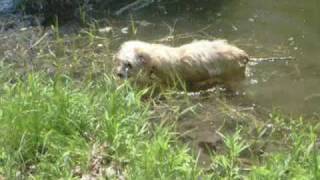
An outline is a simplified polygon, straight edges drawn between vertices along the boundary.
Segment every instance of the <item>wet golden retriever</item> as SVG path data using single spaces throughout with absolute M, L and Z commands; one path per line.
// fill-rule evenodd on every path
M 128 41 L 122 44 L 119 50 L 115 55 L 115 59 L 118 65 L 116 69 L 117 75 L 121 78 L 129 78 L 135 76 L 140 72 L 144 72 L 143 78 L 149 78 L 153 74 L 162 81 L 167 83 L 177 78 L 185 82 L 193 87 L 201 86 L 201 88 L 211 86 L 217 83 L 227 83 L 242 80 L 245 76 L 245 71 L 247 63 L 249 60 L 248 54 L 244 51 L 235 46 L 230 44 L 225 40 L 213 40 L 215 41 L 201 40 L 197 41 L 177 47 L 172 47 L 160 44 L 153 44 L 136 40 L 134 41 Z

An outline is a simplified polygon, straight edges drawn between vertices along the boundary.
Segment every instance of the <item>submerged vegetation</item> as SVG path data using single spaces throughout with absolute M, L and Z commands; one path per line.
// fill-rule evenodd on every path
M 160 179 L 320 179 L 320 144 L 319 140 L 320 127 L 319 118 L 291 117 L 277 109 L 269 110 L 234 105 L 224 91 L 205 92 L 201 94 L 189 94 L 172 88 L 153 93 L 151 87 L 139 88 L 127 81 L 121 82 L 114 77 L 112 57 L 119 40 L 116 28 L 112 34 L 101 34 L 98 24 L 90 24 L 81 30 L 71 34 L 63 33 L 63 27 L 57 25 L 49 28 L 32 27 L 24 31 L 18 30 L 0 34 L 0 39 L 7 43 L 0 45 L 0 172 L 0 179 Z M 134 36 L 137 28 L 131 18 L 129 34 Z M 179 37 L 179 33 L 170 35 Z M 203 135 L 207 130 L 211 133 Z M 257 115 L 261 110 L 263 115 Z

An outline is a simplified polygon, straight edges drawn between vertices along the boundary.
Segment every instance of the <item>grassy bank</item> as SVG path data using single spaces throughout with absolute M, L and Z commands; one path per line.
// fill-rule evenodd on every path
M 297 117 L 289 117 L 277 111 L 268 111 L 268 116 L 261 119 L 251 114 L 240 111 L 234 106 L 225 101 L 224 95 L 212 93 L 204 97 L 200 96 L 196 104 L 194 98 L 187 95 L 176 95 L 170 90 L 164 90 L 157 96 L 150 97 L 146 95 L 147 90 L 133 87 L 128 82 L 120 82 L 113 77 L 111 57 L 115 40 L 110 37 L 96 34 L 94 28 L 84 30 L 79 33 L 63 37 L 55 28 L 50 35 L 45 36 L 35 28 L 15 34 L 7 34 L 6 45 L 0 45 L 0 50 L 4 54 L 0 63 L 0 179 L 79 179 L 83 178 L 122 179 L 285 179 L 320 179 L 320 168 L 319 137 L 320 125 L 317 119 L 305 119 Z M 199 152 L 187 143 L 189 131 L 178 131 L 179 124 L 185 121 L 202 121 L 201 114 L 218 109 L 222 111 L 209 117 L 214 124 L 223 124 L 216 129 L 221 140 L 220 144 L 198 143 L 203 146 L 201 150 L 209 155 L 209 166 L 203 167 L 198 164 Z M 216 107 L 206 105 L 205 100 L 218 102 Z M 219 114 L 224 114 L 223 118 L 218 118 Z
M 138 179 L 197 179 L 198 177 L 236 179 L 246 177 L 253 179 L 289 179 L 293 178 L 302 179 L 318 179 L 320 164 L 319 145 L 317 141 L 317 132 L 319 126 L 312 126 L 304 124 L 302 119 L 288 125 L 280 116 L 273 117 L 275 129 L 274 136 L 279 133 L 279 140 L 287 143 L 278 145 L 283 147 L 276 149 L 271 153 L 266 153 L 261 156 L 258 164 L 254 164 L 245 168 L 240 154 L 249 149 L 251 144 L 241 137 L 241 132 L 223 136 L 223 140 L 226 150 L 220 154 L 212 153 L 212 163 L 209 169 L 205 171 L 197 166 L 196 159 L 186 145 L 180 142 L 174 130 L 174 126 L 157 124 L 156 126 L 152 126 L 151 118 L 154 113 L 149 103 L 140 101 L 144 91 L 135 91 L 127 83 L 117 87 L 115 82 L 107 76 L 98 82 L 76 87 L 70 79 L 62 77 L 51 80 L 46 78 L 41 74 L 29 74 L 27 78 L 14 84 L 3 83 L 1 88 L 0 115 L 1 153 L 0 170 L 1 176 L 11 179 L 19 178 L 53 179 L 62 178 L 100 177 Z M 288 127 L 288 132 L 276 132 L 282 131 Z M 257 137 L 257 141 L 263 141 Z
M 51 80 L 45 79 L 39 74 L 30 74 L 24 81 L 20 81 L 13 85 L 6 84 L 2 90 L 1 107 L 1 174 L 9 179 L 31 177 L 42 179 L 62 177 L 68 178 L 90 176 L 139 177 L 148 179 L 158 177 L 168 178 L 181 177 L 195 177 L 196 169 L 195 162 L 187 152 L 186 147 L 175 145 L 176 139 L 169 127 L 157 127 L 151 130 L 148 120 L 151 113 L 147 104 L 141 103 L 140 99 L 142 92 L 135 91 L 125 84 L 117 87 L 113 81 L 107 77 L 99 82 L 76 88 L 69 79 L 61 80 Z

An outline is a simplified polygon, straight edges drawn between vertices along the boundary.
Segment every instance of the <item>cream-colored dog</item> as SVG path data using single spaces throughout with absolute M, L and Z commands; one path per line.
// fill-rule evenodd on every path
M 193 86 L 199 84 L 226 83 L 232 81 L 238 81 L 244 78 L 246 65 L 249 60 L 249 58 L 246 52 L 230 44 L 225 40 L 217 40 L 213 41 L 201 40 L 177 47 L 171 47 L 159 44 L 152 44 L 140 41 L 128 41 L 122 44 L 119 50 L 115 56 L 118 66 L 116 70 L 118 76 L 122 78 L 128 78 L 136 75 L 141 71 L 147 73 L 147 76 L 153 74 L 157 77 L 165 82 L 171 81 L 173 77 L 178 77 L 188 84 Z

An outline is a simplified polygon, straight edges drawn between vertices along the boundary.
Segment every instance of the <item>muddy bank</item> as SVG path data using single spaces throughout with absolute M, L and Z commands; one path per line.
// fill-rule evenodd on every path
M 189 94 L 186 98 L 179 95 L 170 96 L 154 104 L 153 108 L 158 116 L 152 120 L 157 123 L 171 125 L 175 123 L 178 136 L 182 143 L 189 146 L 194 156 L 198 158 L 200 167 L 210 168 L 213 154 L 223 154 L 227 151 L 224 142 L 222 134 L 227 135 L 231 135 L 241 129 L 241 134 L 250 146 L 246 151 L 241 154 L 242 161 L 244 167 L 259 163 L 259 156 L 265 154 L 273 152 L 278 150 L 277 145 L 284 143 L 270 132 L 276 131 L 273 123 L 270 117 L 270 110 L 266 109 L 261 106 L 256 104 L 249 96 L 243 95 L 235 95 L 218 88 L 214 88 L 209 92 L 200 94 Z

